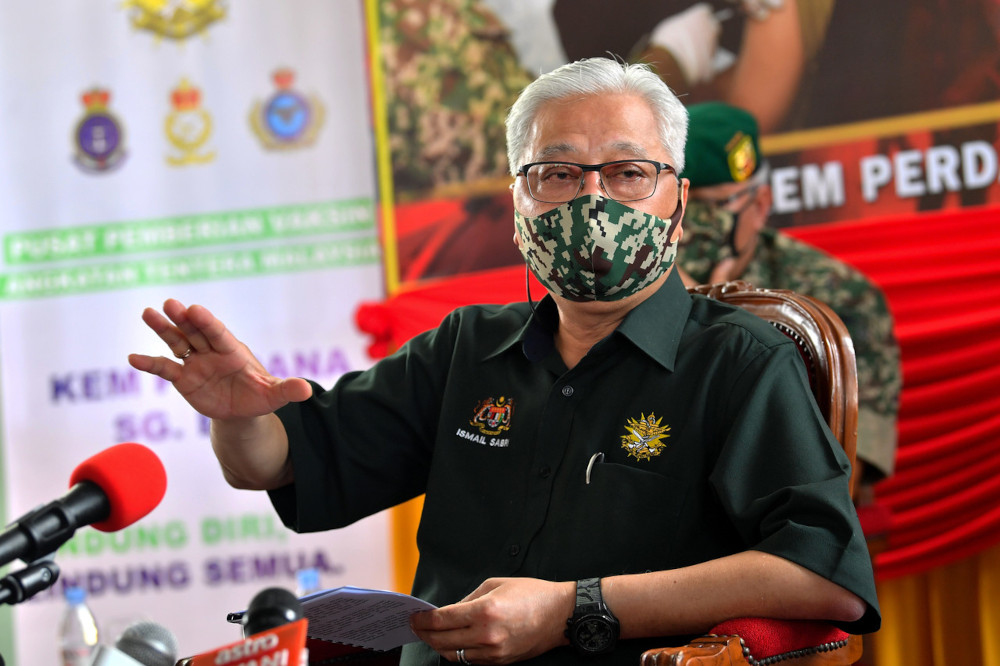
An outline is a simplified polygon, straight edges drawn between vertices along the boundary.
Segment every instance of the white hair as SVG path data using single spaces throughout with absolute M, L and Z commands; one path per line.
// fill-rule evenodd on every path
M 646 64 L 630 64 L 603 57 L 595 57 L 566 64 L 539 77 L 525 88 L 513 105 L 506 119 L 506 137 L 508 158 L 511 174 L 516 175 L 517 168 L 526 160 L 527 138 L 539 109 L 548 102 L 572 97 L 622 93 L 637 95 L 648 103 L 656 117 L 660 142 L 672 158 L 678 174 L 684 170 L 684 151 L 688 122 L 688 111 L 666 84 Z

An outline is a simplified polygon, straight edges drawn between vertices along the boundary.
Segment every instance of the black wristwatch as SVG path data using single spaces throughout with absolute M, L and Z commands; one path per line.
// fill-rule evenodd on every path
M 565 634 L 574 648 L 583 655 L 601 655 L 612 651 L 615 647 L 619 636 L 620 626 L 618 619 L 611 613 L 602 598 L 599 578 L 591 578 L 577 581 L 576 606 L 572 617 L 568 620 Z

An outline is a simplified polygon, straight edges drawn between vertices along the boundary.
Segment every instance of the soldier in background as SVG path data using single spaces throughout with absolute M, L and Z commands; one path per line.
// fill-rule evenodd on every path
M 533 77 L 521 66 L 510 42 L 508 29 L 487 6 L 477 0 L 388 0 L 380 3 L 380 52 L 387 95 L 387 116 L 395 190 L 419 198 L 452 186 L 461 186 L 458 194 L 469 195 L 469 189 L 482 188 L 484 182 L 502 179 L 504 184 L 495 186 L 495 191 L 504 194 L 509 181 L 503 121 L 512 102 Z
M 859 390 L 859 414 L 857 455 L 861 468 L 858 505 L 870 503 L 873 483 L 893 473 L 897 440 L 896 421 L 901 383 L 900 358 L 892 320 L 883 292 L 860 271 L 815 248 L 766 226 L 772 200 L 766 163 L 760 159 L 757 122 L 749 112 L 717 101 L 689 106 L 690 120 L 684 176 L 690 180 L 690 199 L 684 218 L 685 232 L 677 256 L 686 284 L 699 284 L 741 279 L 763 288 L 788 289 L 817 298 L 830 306 L 844 320 L 856 348 Z

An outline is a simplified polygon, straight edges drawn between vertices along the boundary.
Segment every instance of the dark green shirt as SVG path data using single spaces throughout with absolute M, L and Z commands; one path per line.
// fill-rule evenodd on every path
M 413 593 L 439 606 L 456 602 L 491 576 L 526 576 L 559 581 L 677 568 L 753 548 L 794 561 L 860 595 L 870 606 L 864 618 L 846 629 L 859 633 L 877 630 L 880 621 L 868 552 L 848 492 L 848 461 L 819 414 L 795 345 L 765 322 L 737 308 L 687 293 L 675 274 L 570 371 L 553 346 L 554 303 L 546 297 L 532 318 L 527 304 L 463 307 L 450 314 L 436 330 L 421 335 L 369 370 L 344 376 L 331 390 L 278 411 L 289 435 L 296 482 L 270 494 L 286 525 L 303 532 L 339 527 L 426 492 L 418 539 L 420 556 Z M 670 643 L 670 639 L 623 641 L 606 662 L 636 664 L 641 649 Z M 403 651 L 409 664 L 437 660 L 424 644 L 413 644 Z M 577 660 L 568 647 L 537 657 L 539 664 Z
M 859 407 L 857 457 L 865 462 L 866 481 L 873 482 L 893 473 L 897 446 L 897 411 L 902 382 L 899 346 L 895 336 L 893 319 L 883 292 L 865 275 L 843 261 L 777 230 L 766 228 L 759 233 L 754 254 L 739 278 L 761 288 L 789 289 L 821 300 L 837 313 L 849 330 L 856 353 Z M 687 207 L 684 218 L 684 234 L 678 250 L 678 262 L 697 282 L 707 282 L 712 270 L 722 259 L 732 257 L 734 252 L 728 239 L 732 238 L 734 219 L 732 214 L 716 211 L 701 202 L 693 201 Z

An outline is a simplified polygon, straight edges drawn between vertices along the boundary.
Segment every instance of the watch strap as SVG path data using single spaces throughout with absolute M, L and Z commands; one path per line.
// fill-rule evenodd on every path
M 600 577 L 577 580 L 576 597 L 576 605 L 574 615 L 598 612 L 605 608 L 601 592 L 600 581 Z

